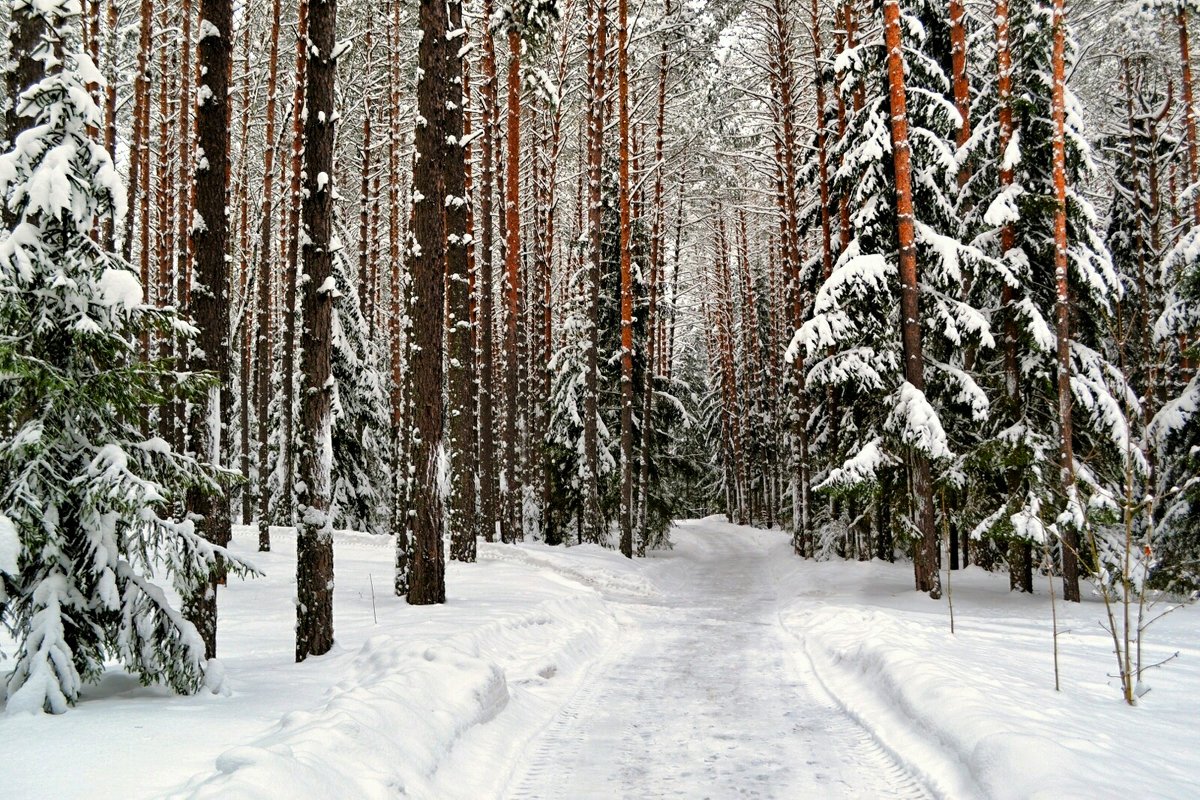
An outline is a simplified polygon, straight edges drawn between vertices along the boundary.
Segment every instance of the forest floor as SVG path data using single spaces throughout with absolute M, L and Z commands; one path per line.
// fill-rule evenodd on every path
M 1152 690 L 1135 710 L 1121 705 L 1099 602 L 1059 609 L 1062 692 L 1054 692 L 1049 595 L 1012 596 L 1005 577 L 973 568 L 952 574 L 956 632 L 950 633 L 948 606 L 911 592 L 911 566 L 902 564 L 800 561 L 791 555 L 787 536 L 708 520 L 681 523 L 672 533 L 675 549 L 632 563 L 603 548 L 481 545 L 478 564 L 450 566 L 447 605 L 416 609 L 391 595 L 391 540 L 349 533 L 336 537 L 335 651 L 301 665 L 291 664 L 295 536 L 277 529 L 272 554 L 255 554 L 249 529 L 235 531 L 235 545 L 267 574 L 222 590 L 220 651 L 226 678 L 223 694 L 176 698 L 113 670 L 66 716 L 0 716 L 0 796 L 7 798 L 419 798 L 423 799 L 564 798 L 1084 797 L 1192 797 L 1200 763 L 1200 609 L 1183 609 L 1150 629 L 1146 661 L 1181 655 L 1151 675 Z

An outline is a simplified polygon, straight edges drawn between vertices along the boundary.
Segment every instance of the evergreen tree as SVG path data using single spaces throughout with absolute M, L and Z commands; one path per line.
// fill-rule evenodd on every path
M 212 385 L 208 378 L 174 371 L 167 363 L 138 360 L 138 336 L 152 330 L 181 341 L 195 332 L 171 312 L 146 305 L 136 275 L 92 236 L 99 227 L 124 217 L 124 193 L 108 153 L 90 134 L 99 128 L 100 112 L 85 87 L 103 80 L 73 36 L 78 4 L 72 0 L 46 0 L 17 10 L 42 17 L 45 32 L 33 53 L 42 66 L 40 79 L 19 96 L 17 113 L 33 122 L 0 160 L 0 193 L 16 222 L 0 248 L 0 368 L 0 416 L 9 421 L 0 440 L 0 551 L 16 555 L 0 565 L 3 575 L 3 620 L 17 638 L 18 650 L 8 685 L 8 709 L 63 711 L 78 699 L 83 683 L 98 679 L 108 659 L 116 659 L 147 683 L 162 682 L 183 693 L 198 690 L 205 678 L 205 645 L 195 628 L 172 606 L 156 576 L 166 577 L 180 596 L 187 597 L 206 584 L 219 561 L 238 574 L 249 569 L 223 549 L 204 540 L 189 522 L 171 518 L 189 487 L 219 492 L 216 471 L 143 434 L 145 408 L 162 404 L 169 393 L 195 397 Z
M 1031 592 L 1031 547 L 1047 545 L 1070 528 L 1082 528 L 1089 497 L 1065 497 L 1060 482 L 1055 316 L 1055 189 L 1053 181 L 1052 48 L 1051 7 L 1033 0 L 1005 2 L 995 46 L 977 51 L 984 70 L 1000 69 L 999 81 L 983 81 L 973 111 L 976 128 L 959 156 L 971 169 L 959 206 L 977 245 L 995 257 L 996 268 L 974 275 L 972 297 L 992 310 L 993 326 L 1003 331 L 1000 347 L 979 356 L 977 369 L 996 404 L 972 465 L 977 489 L 972 498 L 975 536 L 992 535 L 1016 544 L 1009 557 L 1015 585 Z M 1125 408 L 1135 404 L 1106 344 L 1113 301 L 1123 293 L 1094 210 L 1078 187 L 1095 169 L 1076 98 L 1066 89 L 1066 132 L 1067 234 L 1071 300 L 1070 383 L 1077 411 L 1072 438 L 1075 452 L 1105 457 L 1073 462 L 1075 475 L 1085 494 L 1098 499 L 1118 493 L 1123 455 L 1130 433 Z M 1067 61 L 1073 61 L 1074 46 L 1068 37 Z
M 333 316 L 332 372 L 335 383 L 332 405 L 332 502 L 334 527 L 376 534 L 385 533 L 388 525 L 389 491 L 392 484 L 390 473 L 388 399 L 384 377 L 377 366 L 378 358 L 361 311 L 358 289 L 349 277 L 350 268 L 343 251 L 337 251 L 333 261 L 333 275 L 337 288 Z
M 809 390 L 815 394 L 835 390 L 840 402 L 822 406 L 829 426 L 816 443 L 825 471 L 816 487 L 859 509 L 890 499 L 880 495 L 884 480 L 916 452 L 932 460 L 936 495 L 959 482 L 958 456 L 971 445 L 967 433 L 988 414 L 989 401 L 966 364 L 969 351 L 994 344 L 987 319 L 960 295 L 965 275 L 988 261 L 981 251 L 965 243 L 954 196 L 958 168 L 954 158 L 954 138 L 961 119 L 947 96 L 951 87 L 939 59 L 939 44 L 947 29 L 944 6 L 921 0 L 901 5 L 908 125 L 926 383 L 924 391 L 905 380 L 901 336 L 901 306 L 890 100 L 883 38 L 878 34 L 840 55 L 834 69 L 846 74 L 839 87 L 851 117 L 831 152 L 840 164 L 833 177 L 834 191 L 849 198 L 849 241 L 815 296 L 811 317 L 799 330 L 789 355 L 806 347 Z M 835 523 L 824 530 L 838 532 L 843 528 Z

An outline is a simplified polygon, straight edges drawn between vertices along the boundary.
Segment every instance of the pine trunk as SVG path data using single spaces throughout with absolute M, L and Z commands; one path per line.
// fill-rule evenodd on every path
M 478 484 L 476 451 L 475 377 L 471 313 L 468 224 L 469 197 L 466 188 L 464 120 L 463 68 L 457 45 L 444 46 L 446 92 L 445 129 L 441 136 L 444 151 L 440 165 L 443 171 L 446 238 L 448 369 L 448 442 L 450 474 L 448 520 L 451 538 L 450 554 L 453 559 L 464 562 L 475 562 L 478 525 L 476 490 Z M 463 25 L 462 0 L 446 2 L 449 30 L 460 30 Z
M 482 33 L 484 54 L 482 59 L 483 79 L 480 91 L 481 105 L 481 145 L 480 206 L 478 220 L 480 236 L 479 273 L 476 285 L 478 312 L 477 329 L 478 371 L 479 378 L 478 395 L 479 477 L 480 481 L 479 500 L 483 533 L 486 541 L 494 541 L 500 526 L 496 480 L 494 310 L 494 238 L 495 148 L 498 112 L 497 91 L 497 66 L 494 40 L 489 25 L 484 24 Z M 492 0 L 484 0 L 484 20 L 490 19 L 493 12 Z
M 198 50 L 201 79 L 198 89 L 197 122 L 198 145 L 206 157 L 195 169 L 195 218 L 190 228 L 195 256 L 195 272 L 191 298 L 192 314 L 199 331 L 189 362 L 190 370 L 213 372 L 219 383 L 192 402 L 190 425 L 191 449 L 201 461 L 219 466 L 222 454 L 222 410 L 223 390 L 230 382 L 229 345 L 229 221 L 227 212 L 230 166 L 230 111 L 229 90 L 232 62 L 233 0 L 201 0 L 200 13 L 216 32 L 207 32 L 199 41 Z M 198 520 L 198 531 L 208 541 L 224 548 L 231 538 L 229 508 L 223 496 L 192 487 L 187 494 L 188 514 Z M 206 585 L 186 601 L 186 615 L 204 639 L 207 658 L 216 658 L 217 584 L 222 576 L 218 566 Z
M 633 548 L 632 535 L 633 474 L 633 409 L 634 397 L 633 374 L 633 312 L 632 233 L 630 168 L 631 160 L 630 139 L 629 60 L 628 0 L 618 0 L 618 54 L 619 172 L 620 251 L 621 415 L 620 467 L 621 471 L 620 520 L 620 551 L 627 557 L 632 557 Z
M 588 139 L 588 225 L 589 239 L 587 297 L 588 333 L 584 401 L 584 455 L 586 472 L 583 478 L 583 538 L 588 542 L 603 543 L 606 533 L 600 499 L 599 451 L 599 290 L 602 264 L 602 182 L 607 60 L 607 19 L 606 0 L 592 0 L 589 8 L 594 10 L 594 25 L 589 28 L 592 38 L 589 54 L 590 86 L 588 101 L 589 124 Z
M 518 458 L 520 381 L 519 332 L 521 285 L 521 228 L 520 185 L 521 125 L 521 44 L 519 35 L 514 31 L 508 35 L 509 55 L 507 82 L 507 123 L 505 255 L 506 267 L 505 278 L 506 314 L 505 320 L 506 394 L 506 419 L 504 443 L 504 462 L 501 479 L 503 511 L 501 532 L 503 542 L 513 542 L 522 538 L 522 496 Z
M 886 0 L 883 5 L 895 181 L 897 236 L 901 290 L 901 329 L 905 380 L 917 390 L 925 392 L 918 274 L 911 169 L 899 0 Z M 926 591 L 935 599 L 941 595 L 937 532 L 935 527 L 930 464 L 928 455 L 914 448 L 909 456 L 915 508 L 914 521 L 919 539 L 914 542 L 914 567 L 917 591 Z
M 328 652 L 333 644 L 332 600 L 334 576 L 331 508 L 331 441 L 333 385 L 331 371 L 333 305 L 336 291 L 332 274 L 334 205 L 333 154 L 337 116 L 335 102 L 337 0 L 311 0 L 304 88 L 306 97 L 303 131 L 304 175 L 302 212 L 303 304 L 304 343 L 298 464 L 300 483 L 297 487 L 297 594 L 296 661 Z
M 409 536 L 412 548 L 408 596 L 410 605 L 445 603 L 442 502 L 439 475 L 439 450 L 442 444 L 443 318 L 447 231 L 445 200 L 448 194 L 447 162 L 451 155 L 446 142 L 449 122 L 447 110 L 452 100 L 461 100 L 461 86 L 450 82 L 450 60 L 447 51 L 447 4 L 442 0 L 421 0 L 419 15 L 422 36 L 418 52 L 418 113 L 423 122 L 417 125 L 413 177 L 412 251 L 408 262 L 413 286 L 408 310 L 411 323 L 410 361 L 414 436 L 412 451 L 413 484 L 410 491 Z M 465 248 L 458 247 L 459 255 L 465 259 Z
M 256 291 L 257 301 L 256 312 L 257 324 L 256 361 L 258 366 L 256 378 L 257 388 L 258 503 L 257 522 L 259 550 L 265 552 L 271 549 L 270 524 L 272 517 L 270 503 L 270 429 L 271 378 L 274 367 L 274 345 L 272 319 L 272 284 L 275 264 L 272 256 L 276 143 L 276 118 L 278 99 L 278 74 L 281 4 L 283 0 L 273 0 L 270 25 L 267 96 L 265 120 L 263 188 L 261 207 Z
M 302 183 L 305 141 L 306 93 L 308 46 L 310 31 L 310 5 L 316 0 L 298 0 L 298 10 L 294 86 L 292 106 L 292 137 L 290 190 L 286 209 L 287 223 L 281 232 L 287 239 L 287 256 L 283 279 L 283 344 L 281 382 L 281 408 L 282 432 L 279 457 L 283 470 L 282 491 L 275 510 L 276 525 L 290 525 L 296 522 L 295 470 L 297 465 L 295 421 L 296 389 L 296 329 L 298 269 L 302 197 Z

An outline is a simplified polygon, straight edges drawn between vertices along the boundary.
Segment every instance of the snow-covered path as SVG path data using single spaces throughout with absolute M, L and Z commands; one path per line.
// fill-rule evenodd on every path
M 674 533 L 679 547 L 656 566 L 662 598 L 651 603 L 615 603 L 627 631 L 620 646 L 592 670 L 582 687 L 530 746 L 505 795 L 514 798 L 678 798 L 924 797 L 924 789 L 829 699 L 812 673 L 800 643 L 780 624 L 778 582 L 772 570 L 787 543 L 781 535 L 723 526 L 719 533 L 705 529 L 710 523 L 690 523 Z

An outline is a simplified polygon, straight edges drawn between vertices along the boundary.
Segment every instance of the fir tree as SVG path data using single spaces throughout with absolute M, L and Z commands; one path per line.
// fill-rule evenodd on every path
M 953 193 L 958 169 L 954 156 L 954 138 L 961 119 L 947 96 L 951 86 L 940 62 L 938 43 L 948 27 L 943 6 L 922 0 L 901 6 L 917 256 L 927 385 L 923 391 L 903 379 L 895 185 L 885 47 L 879 34 L 840 54 L 834 68 L 846 75 L 840 85 L 848 109 L 858 105 L 832 152 L 839 165 L 832 179 L 836 193 L 849 196 L 849 241 L 815 296 L 811 317 L 798 331 L 790 356 L 806 347 L 809 389 L 814 395 L 836 389 L 840 402 L 823 406 L 823 413 L 837 412 L 816 444 L 826 470 L 815 487 L 861 508 L 877 502 L 884 479 L 917 451 L 931 459 L 937 492 L 958 485 L 958 459 L 970 443 L 966 434 L 989 412 L 989 400 L 966 365 L 968 351 L 994 344 L 986 318 L 960 295 L 965 276 L 987 261 L 983 253 L 965 243 Z M 825 530 L 841 531 L 837 523 Z
M 975 275 L 971 296 L 990 308 L 994 328 L 1004 330 L 999 348 L 980 355 L 977 367 L 991 396 L 998 399 L 972 465 L 978 491 L 973 496 L 975 536 L 995 536 L 1016 544 L 1009 557 L 1015 585 L 1031 592 L 1031 547 L 1052 543 L 1070 527 L 1081 528 L 1088 497 L 1064 497 L 1059 476 L 1059 414 L 1056 384 L 1055 281 L 1052 85 L 1052 8 L 1032 0 L 1007 2 L 1001 44 L 978 53 L 986 69 L 993 69 L 1005 47 L 1011 60 L 1005 81 L 984 81 L 972 112 L 977 127 L 959 155 L 972 173 L 959 204 L 976 245 L 995 257 L 996 268 Z M 1070 374 L 1075 406 L 1073 450 L 1105 456 L 1074 464 L 1075 475 L 1085 494 L 1099 499 L 1115 492 L 1130 431 L 1125 409 L 1137 405 L 1106 347 L 1110 315 L 1122 289 L 1092 206 L 1077 188 L 1095 169 L 1077 100 L 1066 90 L 1066 132 L 1067 232 L 1071 310 Z M 1068 40 L 1067 59 L 1071 63 L 1075 46 Z
M 181 340 L 195 331 L 168 311 L 148 306 L 135 274 L 93 237 L 93 232 L 124 217 L 124 194 L 109 154 L 89 133 L 99 128 L 100 113 L 86 87 L 103 79 L 72 37 L 79 4 L 70 0 L 45 1 L 16 10 L 43 18 L 45 32 L 33 55 L 42 63 L 41 78 L 18 98 L 18 114 L 33 121 L 0 160 L 0 193 L 16 223 L 0 249 L 0 331 L 0 416 L 9 421 L 0 440 L 0 539 L 16 557 L 3 564 L 4 621 L 18 641 L 15 666 L 8 680 L 8 709 L 62 711 L 77 700 L 84 683 L 97 680 L 109 659 L 117 660 L 147 683 L 161 682 L 180 692 L 197 691 L 205 679 L 204 643 L 195 628 L 172 606 L 155 576 L 165 576 L 183 598 L 206 584 L 219 561 L 238 574 L 248 566 L 198 535 L 192 523 L 170 517 L 190 486 L 219 492 L 215 470 L 173 451 L 164 440 L 143 435 L 145 408 L 164 403 L 169 393 L 195 396 L 211 385 L 205 377 L 175 372 L 167 363 L 138 360 L 138 337 L 151 329 Z
M 337 251 L 333 261 L 333 273 L 337 288 L 333 317 L 332 372 L 334 379 L 332 442 L 332 502 L 335 527 L 376 534 L 386 532 L 388 522 L 389 492 L 392 482 L 390 474 L 390 435 L 387 416 L 388 400 L 384 378 L 378 367 L 377 355 L 362 313 L 358 288 L 349 280 L 349 266 L 342 251 Z

